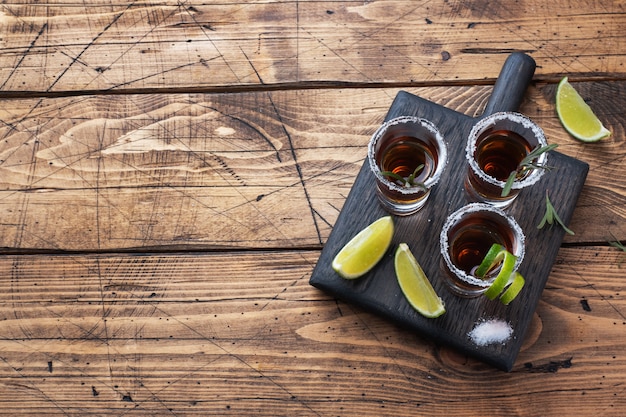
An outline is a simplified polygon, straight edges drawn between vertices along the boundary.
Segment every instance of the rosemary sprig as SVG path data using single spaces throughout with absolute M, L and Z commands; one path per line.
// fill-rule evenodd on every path
M 546 223 L 552 226 L 555 221 L 569 234 L 572 235 L 576 234 L 572 230 L 565 226 L 565 225 L 559 216 L 551 202 L 548 195 L 548 193 L 546 190 L 546 210 L 544 215 L 541 221 L 536 228 L 542 229 Z
M 616 248 L 626 253 L 626 246 L 623 244 L 613 235 L 614 241 L 610 241 L 608 242 L 611 246 Z M 618 261 L 618 266 L 620 266 L 620 268 L 625 256 L 625 254 L 619 262 Z
M 391 171 L 383 171 L 380 173 L 384 176 L 390 177 L 394 179 L 401 185 L 404 187 L 414 187 L 418 186 L 426 189 L 424 183 L 415 181 L 415 179 L 420 171 L 424 168 L 424 164 L 419 164 L 415 169 L 412 174 L 411 174 L 406 178 L 402 176 Z
M 534 162 L 541 154 L 548 152 L 558 147 L 558 144 L 552 144 L 541 147 L 537 147 L 530 152 L 519 164 L 516 170 L 511 172 L 506 182 L 501 194 L 501 197 L 505 197 L 509 195 L 514 182 L 517 178 L 522 177 L 528 170 L 537 169 L 549 169 L 549 167 L 538 165 Z

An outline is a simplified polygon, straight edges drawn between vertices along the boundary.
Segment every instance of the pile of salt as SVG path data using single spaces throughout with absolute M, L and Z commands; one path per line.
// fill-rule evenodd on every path
M 511 337 L 513 330 L 507 322 L 495 319 L 484 321 L 480 321 L 468 335 L 474 343 L 480 346 L 483 346 L 494 343 L 502 343 L 506 341 Z

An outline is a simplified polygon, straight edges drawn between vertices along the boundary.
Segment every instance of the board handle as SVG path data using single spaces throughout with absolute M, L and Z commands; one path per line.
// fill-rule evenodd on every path
M 484 110 L 483 116 L 502 111 L 517 111 L 535 71 L 536 64 L 533 58 L 526 54 L 521 52 L 514 52 L 507 58 L 495 83 L 492 94 Z

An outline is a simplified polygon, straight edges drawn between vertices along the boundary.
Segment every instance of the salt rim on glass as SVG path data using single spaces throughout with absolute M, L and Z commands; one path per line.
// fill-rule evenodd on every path
M 525 253 L 525 236 L 523 230 L 515 220 L 501 209 L 492 205 L 485 203 L 471 203 L 462 207 L 450 215 L 446 221 L 440 233 L 440 243 L 441 253 L 445 262 L 452 272 L 466 283 L 480 287 L 489 287 L 495 278 L 488 280 L 483 280 L 468 274 L 463 270 L 457 267 L 450 258 L 448 232 L 452 226 L 456 224 L 462 217 L 468 213 L 472 213 L 482 211 L 490 211 L 504 218 L 519 238 L 519 249 L 516 254 L 517 258 L 514 267 L 514 272 L 518 269 L 523 260 Z
M 547 146 L 547 141 L 544 133 L 542 129 L 528 117 L 520 113 L 514 112 L 497 112 L 479 120 L 472 128 L 468 137 L 471 138 L 477 138 L 480 132 L 500 121 L 505 120 L 509 120 L 531 130 L 537 139 L 540 147 Z M 472 170 L 481 180 L 501 188 L 506 187 L 506 182 L 497 179 L 485 173 L 480 167 L 474 156 L 477 147 L 475 140 L 468 140 L 466 146 L 466 158 Z M 541 169 L 535 169 L 521 181 L 514 181 L 512 185 L 512 189 L 521 189 L 534 184 L 543 176 L 545 170 Z M 548 156 L 545 151 L 538 158 L 537 165 L 542 166 L 546 166 Z
M 368 157 L 370 169 L 378 179 L 390 189 L 401 194 L 411 194 L 415 192 L 415 187 L 403 187 L 391 181 L 381 174 L 381 170 L 375 160 L 375 149 L 378 142 L 389 128 L 404 123 L 412 123 L 420 125 L 432 134 L 441 147 L 438 158 L 437 164 L 437 168 L 433 174 L 424 181 L 423 186 L 427 189 L 432 188 L 439 180 L 443 173 L 448 161 L 447 152 L 447 145 L 442 135 L 434 124 L 428 120 L 414 116 L 402 116 L 392 119 L 384 123 L 377 129 L 368 145 Z

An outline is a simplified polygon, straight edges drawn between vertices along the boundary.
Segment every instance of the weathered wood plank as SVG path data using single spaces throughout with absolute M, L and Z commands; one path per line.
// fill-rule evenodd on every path
M 114 250 L 188 247 L 199 249 L 223 247 L 318 247 L 326 240 L 365 157 L 368 138 L 383 119 L 398 89 L 346 89 L 203 95 L 197 94 L 98 96 L 8 100 L 0 111 L 0 247 L 19 249 L 76 250 Z M 571 226 L 578 234 L 567 241 L 605 241 L 613 235 L 625 240 L 626 192 L 623 188 L 624 131 L 626 124 L 623 112 L 615 110 L 626 106 L 626 82 L 577 84 L 584 96 L 592 98 L 597 113 L 614 133 L 612 137 L 598 144 L 583 144 L 570 137 L 560 125 L 553 106 L 554 84 L 533 86 L 521 108 L 544 128 L 551 142 L 559 143 L 559 151 L 589 163 L 591 168 Z M 488 86 L 419 88 L 407 90 L 430 100 L 468 114 L 479 114 L 492 89 Z
M 477 1 L 470 2 L 354 1 L 302 1 L 222 2 L 176 2 L 141 3 L 100 1 L 83 4 L 54 0 L 43 3 L 17 2 L 2 5 L 0 12 L 0 91 L 15 93 L 27 92 L 48 93 L 109 90 L 195 89 L 301 83 L 401 83 L 434 84 L 495 79 L 507 54 L 514 50 L 529 52 L 538 62 L 537 79 L 555 79 L 564 73 L 584 77 L 624 79 L 626 13 L 621 2 L 574 2 L 531 0 L 517 3 Z
M 626 370 L 624 328 L 623 268 L 618 267 L 623 254 L 610 247 L 562 248 L 513 372 L 501 372 L 394 326 L 355 307 L 337 301 L 307 284 L 319 251 L 202 254 L 81 256 L 7 256 L 0 258 L 0 398 L 5 412 L 15 415 L 38 413 L 49 415 L 85 414 L 114 415 L 133 409 L 133 414 L 248 415 L 398 415 L 469 416 L 488 408 L 491 415 L 593 415 L 602 409 L 604 415 L 617 415 L 626 404 L 623 394 L 623 375 Z

